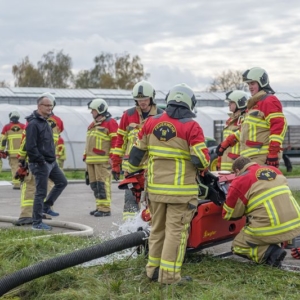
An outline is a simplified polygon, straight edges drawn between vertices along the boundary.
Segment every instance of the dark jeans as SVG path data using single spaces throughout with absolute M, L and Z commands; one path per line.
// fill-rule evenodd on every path
M 29 163 L 29 167 L 31 171 L 35 178 L 36 191 L 35 192 L 33 208 L 33 225 L 36 225 L 42 223 L 43 211 L 47 211 L 51 207 L 67 185 L 67 180 L 61 170 L 58 166 L 56 161 L 52 163 L 46 163 L 42 165 L 35 163 Z M 47 194 L 48 178 L 50 178 L 55 184 L 48 196 Z M 44 201 L 47 196 L 45 203 Z

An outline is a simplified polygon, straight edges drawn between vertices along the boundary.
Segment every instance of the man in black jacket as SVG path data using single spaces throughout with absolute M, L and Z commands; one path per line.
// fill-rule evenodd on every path
M 26 144 L 25 146 L 29 161 L 29 167 L 32 173 L 35 177 L 36 190 L 34 199 L 33 210 L 33 224 L 32 228 L 36 230 L 50 230 L 53 228 L 42 222 L 43 217 L 43 213 L 49 214 L 52 216 L 59 216 L 57 212 L 52 211 L 51 207 L 67 185 L 67 181 L 63 173 L 58 166 L 56 161 L 55 148 L 52 129 L 46 119 L 51 115 L 54 97 L 49 93 L 47 93 L 38 98 L 37 102 L 38 108 L 31 115 L 26 118 L 28 122 L 26 129 Z M 53 181 L 55 185 L 47 197 L 47 194 L 48 177 Z M 46 201 L 44 202 L 45 197 Z

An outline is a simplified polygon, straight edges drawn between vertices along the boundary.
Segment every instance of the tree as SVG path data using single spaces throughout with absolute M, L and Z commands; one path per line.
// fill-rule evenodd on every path
M 51 88 L 65 88 L 69 87 L 73 79 L 72 66 L 72 59 L 68 54 L 64 54 L 62 49 L 57 53 L 53 50 L 52 50 L 42 56 L 42 60 L 38 62 L 38 69 L 42 76 L 43 77 L 45 86 Z
M 229 71 L 224 71 L 220 74 L 217 74 L 211 83 L 211 85 L 208 89 L 209 92 L 225 92 L 233 90 L 242 90 L 247 91 L 248 89 L 247 85 L 242 81 L 242 73 L 243 72 L 239 71 L 227 70 Z
M 148 73 L 144 73 L 144 69 L 139 57 L 137 56 L 130 57 L 130 54 L 126 53 L 122 54 L 118 54 L 104 53 L 102 53 L 94 58 L 95 67 L 89 71 L 86 70 L 79 72 L 75 79 L 75 87 L 80 88 L 97 88 L 118 89 L 116 88 L 125 89 L 132 89 L 135 83 L 143 79 L 147 79 L 150 75 Z
M 26 56 L 21 62 L 17 64 L 12 66 L 12 72 L 15 78 L 15 86 L 18 87 L 42 87 L 44 86 L 44 82 L 42 74 L 34 66 L 29 60 L 29 56 Z

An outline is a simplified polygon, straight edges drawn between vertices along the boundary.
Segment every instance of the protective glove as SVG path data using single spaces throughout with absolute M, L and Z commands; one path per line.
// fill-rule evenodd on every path
M 25 176 L 28 176 L 29 172 L 28 168 L 28 164 L 23 160 L 20 160 L 19 163 L 19 168 L 18 168 L 14 177 L 14 179 L 19 180 L 21 181 L 19 182 L 23 182 L 25 178 Z
M 291 251 L 291 256 L 296 259 L 300 259 L 300 247 L 296 248 L 292 248 Z
M 86 159 L 86 154 L 84 154 L 83 156 L 83 160 L 85 163 Z
M 281 149 L 280 144 L 277 142 L 271 142 L 269 145 L 269 152 L 267 156 L 265 164 L 270 165 L 268 166 L 273 166 L 277 168 L 279 167 L 279 160 L 278 155 Z
M 122 160 L 120 156 L 116 155 L 112 155 L 111 157 L 112 165 L 112 175 L 115 180 L 118 181 L 120 177 L 121 169 Z
M 0 150 L 0 158 L 6 159 L 8 155 L 8 152 L 6 151 Z
M 230 135 L 221 143 L 217 146 L 216 151 L 216 152 L 218 156 L 222 156 L 223 155 L 225 150 L 229 147 L 233 147 L 237 142 L 236 138 L 234 134 L 233 134 L 231 135 Z

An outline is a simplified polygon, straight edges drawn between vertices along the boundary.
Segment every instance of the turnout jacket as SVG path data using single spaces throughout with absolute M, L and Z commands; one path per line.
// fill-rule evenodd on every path
M 144 123 L 147 118 L 161 113 L 164 111 L 159 108 L 154 104 L 151 109 L 146 119 L 144 119 L 140 107 L 136 106 L 129 109 L 124 112 L 121 118 L 117 133 L 117 138 L 116 145 L 112 152 L 112 153 L 121 157 L 126 159 L 122 163 L 122 169 L 127 171 L 128 167 L 128 158 L 130 151 L 135 143 L 137 139 L 138 134 Z
M 59 136 L 59 137 L 56 147 L 56 158 L 60 160 L 66 160 L 66 151 L 64 142 L 63 138 Z
M 53 133 L 51 127 L 46 118 L 42 117 L 36 110 L 30 116 L 26 117 L 28 123 L 25 130 L 26 131 L 25 136 L 26 134 L 25 143 L 25 150 L 27 151 L 27 155 L 30 163 L 37 163 L 42 164 L 46 162 L 51 163 L 56 160 L 54 140 L 53 139 Z
M 226 124 L 223 130 L 223 140 L 225 140 L 229 135 L 233 134 L 239 130 L 242 123 L 244 117 L 241 113 L 241 111 L 237 111 L 236 113 L 231 114 L 230 118 L 226 121 Z M 221 170 L 232 170 L 232 165 L 235 159 L 239 157 L 240 149 L 240 145 L 238 141 L 233 147 L 229 147 L 225 150 L 223 155 L 221 159 Z
M 269 144 L 272 142 L 278 142 L 280 146 L 282 145 L 287 128 L 287 122 L 283 113 L 281 104 L 278 98 L 272 94 L 268 94 L 262 90 L 248 100 L 246 113 L 241 130 L 236 132 L 236 136 L 240 143 L 240 154 L 246 157 L 259 156 L 264 156 L 266 157 L 269 151 Z
M 88 164 L 96 164 L 105 163 L 109 162 L 110 154 L 111 156 L 111 151 L 115 146 L 116 141 L 117 137 L 117 133 L 118 125 L 115 119 L 111 118 L 111 116 L 108 112 L 100 121 L 95 121 L 90 124 L 87 131 L 86 142 L 85 150 L 84 155 L 86 157 L 85 162 Z
M 166 112 L 147 119 L 138 136 L 138 140 L 131 150 L 129 158 L 129 171 L 135 171 L 140 169 L 144 161 L 148 159 L 147 168 L 147 190 L 151 198 L 151 194 L 170 196 L 176 196 L 176 203 L 185 202 L 189 198 L 198 195 L 198 186 L 195 179 L 196 171 L 206 169 L 209 165 L 210 159 L 203 132 L 199 124 L 191 118 L 175 119 L 169 117 Z
M 269 166 L 263 166 L 253 162 L 248 164 L 242 169 L 240 174 L 232 182 L 229 188 L 226 200 L 223 206 L 222 217 L 227 220 L 235 220 L 240 218 L 245 215 L 247 218 L 247 223 L 242 230 L 250 237 L 264 237 L 266 241 L 271 237 L 277 238 L 282 237 L 282 241 L 291 239 L 300 234 L 300 208 L 293 196 L 287 184 L 286 178 L 282 174 L 277 168 Z
M 20 147 L 22 137 L 22 133 L 25 127 L 25 125 L 19 122 L 17 123 L 10 122 L 10 123 L 5 125 L 2 130 L 0 140 L 0 150 L 7 151 L 8 151 L 9 156 L 12 158 L 16 158 Z

